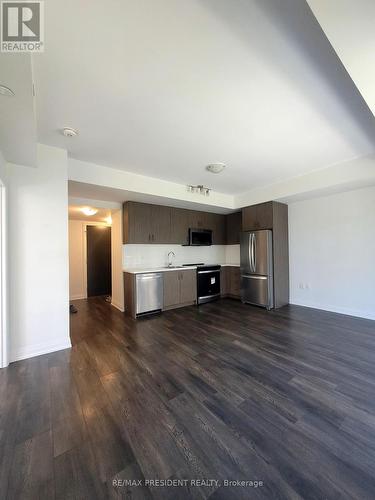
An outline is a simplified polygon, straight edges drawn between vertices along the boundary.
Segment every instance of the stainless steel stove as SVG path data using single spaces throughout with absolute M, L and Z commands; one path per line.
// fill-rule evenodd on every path
M 197 300 L 198 304 L 202 304 L 216 300 L 221 297 L 220 296 L 221 291 L 220 286 L 220 279 L 221 265 L 209 265 L 199 264 L 197 267 Z

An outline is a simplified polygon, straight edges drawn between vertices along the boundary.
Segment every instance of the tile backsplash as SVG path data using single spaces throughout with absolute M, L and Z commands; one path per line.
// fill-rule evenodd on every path
M 172 264 L 176 265 L 202 262 L 206 264 L 239 264 L 240 256 L 240 245 L 215 245 L 207 247 L 195 247 L 176 245 L 160 245 L 138 244 L 133 244 L 129 245 L 123 245 L 123 268 L 151 267 L 164 266 L 168 264 L 168 253 L 172 250 L 175 254 Z

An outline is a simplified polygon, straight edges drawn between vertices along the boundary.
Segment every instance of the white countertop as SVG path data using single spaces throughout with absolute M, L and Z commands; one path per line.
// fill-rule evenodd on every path
M 182 270 L 197 269 L 197 266 L 177 266 L 169 268 L 165 266 L 166 267 L 156 267 L 134 268 L 123 268 L 123 272 L 134 274 L 139 274 L 155 272 L 164 272 Z M 216 264 L 204 264 L 207 265 L 219 265 L 222 267 L 240 267 L 240 264 L 232 264 L 228 263 L 220 264 L 214 263 Z

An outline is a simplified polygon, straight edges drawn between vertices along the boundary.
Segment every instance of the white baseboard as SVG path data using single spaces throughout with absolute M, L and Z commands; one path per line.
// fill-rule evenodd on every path
M 375 320 L 375 311 L 362 311 L 349 309 L 344 307 L 340 307 L 321 304 L 311 303 L 308 304 L 301 301 L 291 299 L 290 302 L 292 304 L 310 308 L 319 309 L 325 311 L 337 313 L 366 319 Z
M 69 338 L 57 343 L 49 344 L 39 344 L 31 346 L 23 347 L 19 349 L 14 351 L 10 357 L 11 362 L 22 360 L 50 353 L 69 348 L 71 348 L 71 342 Z
M 125 311 L 125 309 L 114 302 L 112 302 L 111 305 L 120 311 L 123 312 Z
M 73 295 L 75 296 L 71 296 L 69 300 L 71 301 L 74 300 L 80 300 L 85 299 L 88 297 L 85 295 Z

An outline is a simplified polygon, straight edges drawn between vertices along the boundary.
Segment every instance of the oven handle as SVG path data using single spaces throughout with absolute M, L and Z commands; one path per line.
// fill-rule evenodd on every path
M 207 270 L 203 271 L 198 271 L 198 274 L 215 273 L 220 273 L 220 270 Z
M 203 300 L 201 299 L 206 299 L 218 297 L 222 294 L 219 293 L 217 294 L 210 295 L 204 296 L 199 296 L 198 299 Z

